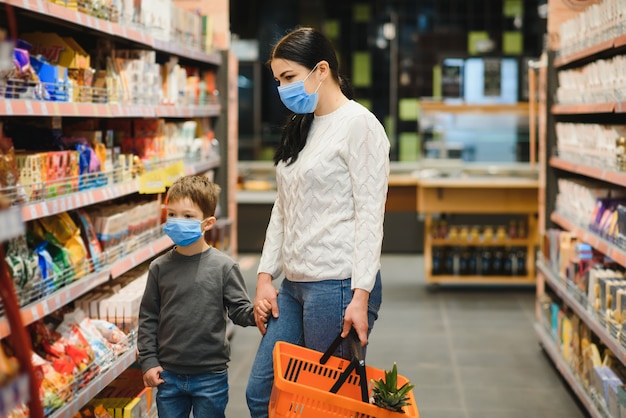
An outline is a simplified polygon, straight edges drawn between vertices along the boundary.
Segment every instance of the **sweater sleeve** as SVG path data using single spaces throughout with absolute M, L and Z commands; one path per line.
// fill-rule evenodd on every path
M 160 313 L 160 297 L 155 272 L 156 268 L 153 264 L 149 270 L 146 287 L 140 304 L 138 334 L 137 340 L 138 356 L 138 360 L 144 373 L 151 368 L 159 366 L 157 337 L 158 327 L 158 321 Z
M 368 115 L 363 119 L 357 119 L 347 143 L 347 148 L 344 155 L 349 169 L 352 185 L 355 214 L 355 236 L 351 287 L 371 291 L 374 285 L 376 275 L 380 268 L 380 256 L 382 247 L 384 214 L 388 187 L 389 169 L 389 141 L 382 127 L 374 117 Z
M 258 268 L 257 273 L 267 273 L 271 275 L 273 279 L 279 278 L 283 271 L 282 248 L 284 237 L 284 232 L 282 202 L 279 194 L 273 206 L 268 226 L 266 231 L 266 235 Z
M 234 264 L 226 276 L 224 283 L 224 303 L 228 311 L 229 318 L 236 324 L 242 326 L 251 326 L 255 325 L 253 310 L 253 306 L 248 295 L 244 279 L 237 264 Z

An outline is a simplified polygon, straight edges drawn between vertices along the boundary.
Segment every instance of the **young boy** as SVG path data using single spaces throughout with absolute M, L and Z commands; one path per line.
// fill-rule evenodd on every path
M 238 266 L 231 258 L 205 243 L 204 232 L 212 228 L 216 220 L 214 216 L 220 188 L 203 176 L 185 176 L 174 182 L 168 192 L 166 202 L 167 220 L 163 230 L 175 242 L 175 247 L 151 263 L 146 287 L 140 306 L 138 338 L 139 361 L 142 366 L 144 385 L 157 388 L 157 407 L 160 418 L 188 418 L 192 410 L 194 418 L 211 417 L 223 417 L 228 400 L 227 364 L 230 359 L 230 349 L 226 334 L 227 315 L 235 324 L 254 327 L 253 306 L 247 293 L 245 283 Z

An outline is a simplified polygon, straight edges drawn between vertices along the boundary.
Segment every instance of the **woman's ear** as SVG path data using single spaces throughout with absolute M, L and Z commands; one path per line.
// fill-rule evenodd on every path
M 318 67 L 320 75 L 320 81 L 324 80 L 329 76 L 331 71 L 328 62 L 325 60 L 323 60 L 318 63 Z

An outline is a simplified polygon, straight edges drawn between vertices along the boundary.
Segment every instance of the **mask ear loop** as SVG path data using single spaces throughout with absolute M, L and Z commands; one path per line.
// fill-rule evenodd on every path
M 319 61 L 313 68 L 309 74 L 303 79 L 303 82 L 307 80 L 315 71 L 318 67 L 319 65 Z M 322 84 L 324 80 L 321 80 L 314 92 L 310 94 L 314 94 L 317 93 Z

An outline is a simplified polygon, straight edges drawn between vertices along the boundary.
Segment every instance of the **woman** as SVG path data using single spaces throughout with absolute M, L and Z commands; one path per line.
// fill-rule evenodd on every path
M 278 84 L 278 92 L 284 105 L 294 113 L 288 120 L 274 158 L 278 193 L 272 212 L 259 265 L 255 301 L 255 317 L 258 328 L 264 333 L 251 371 L 246 394 L 252 418 L 266 417 L 273 380 L 272 350 L 276 341 L 286 341 L 324 352 L 339 333 L 345 337 L 353 326 L 363 347 L 377 317 L 381 301 L 380 257 L 383 233 L 383 222 L 389 174 L 389 142 L 381 124 L 371 112 L 351 99 L 350 87 L 339 75 L 336 54 L 329 40 L 313 28 L 300 28 L 284 36 L 273 48 L 268 63 Z M 270 300 L 273 316 L 265 327 L 261 301 Z M 335 354 L 346 358 L 350 355 L 345 342 Z M 271 282 L 285 274 L 278 295 Z

